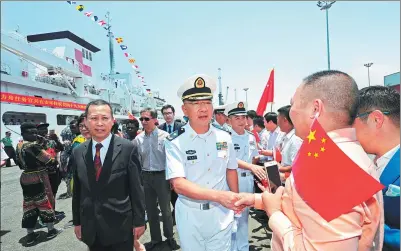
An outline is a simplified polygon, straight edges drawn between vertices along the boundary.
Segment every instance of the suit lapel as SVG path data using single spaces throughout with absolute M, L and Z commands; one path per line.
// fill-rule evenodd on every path
M 380 182 L 387 187 L 384 189 L 387 190 L 389 184 L 391 184 L 395 181 L 400 177 L 400 149 L 398 149 L 398 150 L 393 156 L 391 160 L 389 161 L 382 174 L 380 177 Z
M 95 175 L 95 171 L 93 158 L 92 149 L 92 140 L 90 140 L 89 144 L 85 144 L 85 148 L 86 148 L 83 152 L 83 158 L 85 163 L 89 185 L 91 187 L 93 187 L 96 181 Z

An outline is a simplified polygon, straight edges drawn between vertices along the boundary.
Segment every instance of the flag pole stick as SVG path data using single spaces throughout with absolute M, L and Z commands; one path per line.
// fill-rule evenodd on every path
M 272 103 L 271 101 L 271 113 L 272 111 L 273 101 Z

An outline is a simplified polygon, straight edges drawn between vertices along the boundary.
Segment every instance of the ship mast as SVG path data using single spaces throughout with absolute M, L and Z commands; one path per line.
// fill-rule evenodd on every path
M 218 68 L 219 76 L 218 75 L 219 85 L 219 92 L 218 96 L 219 100 L 219 105 L 224 105 L 222 91 L 221 75 L 221 68 Z
M 111 26 L 110 23 L 112 19 L 110 17 L 110 12 L 108 11 L 105 16 L 107 18 L 107 22 L 106 27 L 103 27 L 108 31 L 107 35 L 109 39 L 109 49 L 110 67 L 110 76 L 115 74 L 115 64 L 114 53 L 113 40 L 114 36 L 111 30 Z

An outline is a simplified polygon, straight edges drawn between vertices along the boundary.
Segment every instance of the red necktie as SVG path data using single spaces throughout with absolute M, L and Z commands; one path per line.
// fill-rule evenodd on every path
M 96 150 L 94 161 L 94 165 L 96 174 L 96 181 L 98 181 L 102 168 L 102 165 L 100 155 L 100 149 L 103 147 L 101 143 L 97 143 L 95 146 Z

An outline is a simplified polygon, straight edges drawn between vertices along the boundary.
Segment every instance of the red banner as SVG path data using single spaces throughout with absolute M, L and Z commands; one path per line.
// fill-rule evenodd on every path
M 11 93 L 1 92 L 0 91 L 1 97 L 0 101 L 3 102 L 13 103 L 27 105 L 31 105 L 56 108 L 68 109 L 81 110 L 85 110 L 86 106 L 85 104 L 74 103 L 72 102 L 67 102 L 58 100 L 48 99 L 31 96 L 15 94 Z

